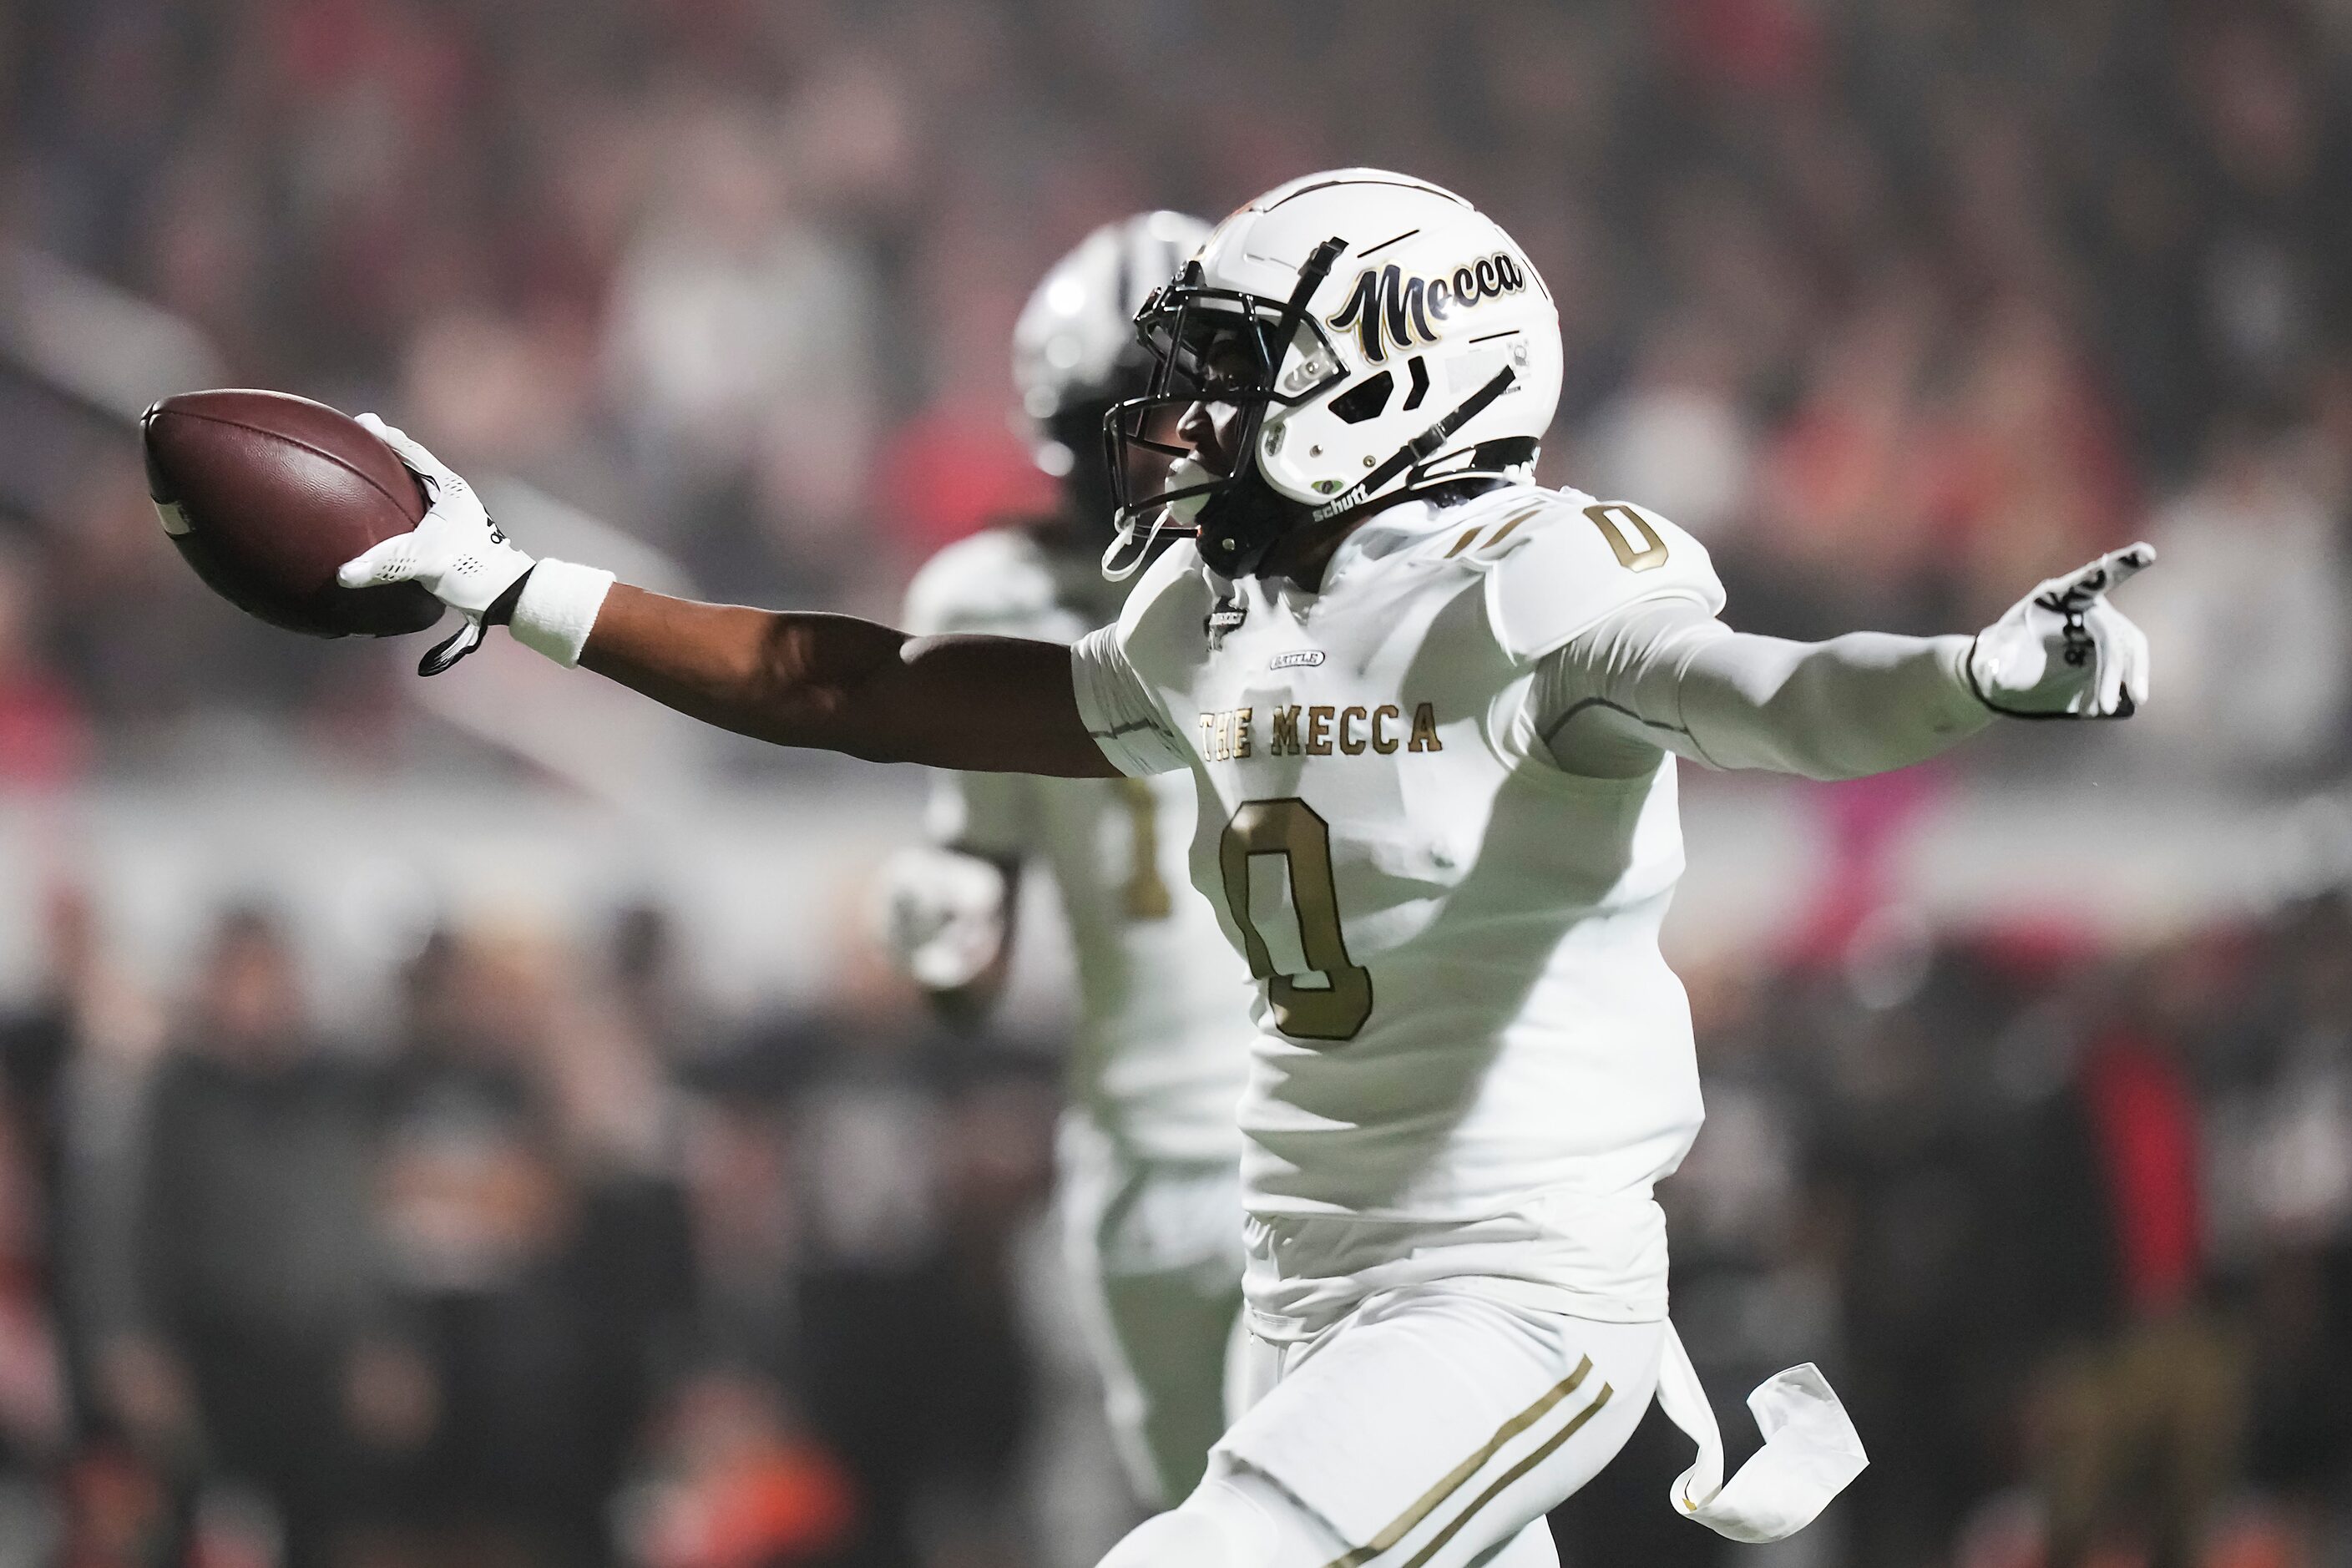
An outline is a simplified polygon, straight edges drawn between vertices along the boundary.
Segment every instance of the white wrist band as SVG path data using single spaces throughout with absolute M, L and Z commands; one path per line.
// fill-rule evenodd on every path
M 513 611 L 509 628 L 516 640 L 567 668 L 575 668 L 607 592 L 616 578 L 610 572 L 551 559 L 541 559 L 534 566 Z

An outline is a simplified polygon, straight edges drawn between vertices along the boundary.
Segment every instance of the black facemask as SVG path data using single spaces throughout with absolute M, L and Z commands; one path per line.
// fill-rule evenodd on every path
M 1139 531 L 1172 502 L 1200 500 L 1194 521 L 1204 562 L 1229 577 L 1249 574 L 1277 538 L 1307 519 L 1311 510 L 1276 493 L 1259 473 L 1253 455 L 1269 407 L 1299 405 L 1330 390 L 1348 373 L 1305 306 L 1347 245 L 1336 237 L 1321 244 L 1303 267 L 1289 299 L 1276 300 L 1205 285 L 1197 261 L 1145 303 L 1138 317 L 1138 337 L 1153 356 L 1152 380 L 1144 394 L 1115 404 L 1102 422 L 1104 460 L 1118 500 L 1115 519 L 1120 529 Z M 1232 430 L 1233 472 L 1178 484 L 1168 476 L 1178 459 L 1198 459 L 1191 444 L 1171 435 L 1187 412 L 1201 404 L 1225 405 L 1238 411 Z M 1328 370 L 1286 394 L 1276 381 L 1295 348 L 1303 352 L 1298 363 L 1323 362 Z

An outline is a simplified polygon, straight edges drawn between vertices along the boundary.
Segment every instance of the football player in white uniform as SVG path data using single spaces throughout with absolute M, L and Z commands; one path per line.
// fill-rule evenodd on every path
M 1864 1463 L 1843 1408 L 1810 1365 L 1781 1373 L 1750 1395 L 1767 1443 L 1727 1482 L 1715 1425 L 1667 1320 L 1665 1235 L 1651 1190 L 1686 1150 L 1702 1119 L 1686 1005 L 1655 938 L 1682 861 L 1675 799 L 1677 761 L 1838 778 L 1899 767 L 1942 752 L 1995 718 L 2120 718 L 2147 700 L 2147 644 L 2105 595 L 2151 556 L 2139 545 L 2042 584 L 1975 637 L 1853 634 L 1811 645 L 1735 633 L 1697 541 L 1637 504 L 1534 487 L 1528 466 L 1552 416 L 1562 367 L 1554 306 L 1519 247 L 1459 196 L 1400 174 L 1349 169 L 1294 181 L 1232 214 L 1139 321 L 1160 363 L 1154 392 L 1113 415 L 1114 445 L 1167 458 L 1165 488 L 1123 507 L 1130 534 L 1189 533 L 1147 566 L 1116 624 L 1077 642 L 908 635 L 851 618 L 693 605 L 614 584 L 606 573 L 530 558 L 499 537 L 461 480 L 406 444 L 439 499 L 418 529 L 353 561 L 346 582 L 421 581 L 478 625 L 508 620 L 519 639 L 711 721 L 782 742 L 956 768 L 1086 777 L 1188 771 L 1201 800 L 1191 871 L 1260 980 L 1254 1063 L 1241 1114 L 1255 1402 L 1218 1443 L 1202 1485 L 1113 1550 L 1111 1568 L 1430 1568 L 1553 1561 L 1542 1516 L 1612 1457 L 1654 1394 L 1701 1447 L 1673 1491 L 1676 1508 L 1737 1539 L 1776 1540 L 1805 1523 Z
M 1224 1422 L 1226 1365 L 1241 1310 L 1242 1244 L 1237 1110 L 1248 1062 L 1250 978 L 1222 933 L 1213 910 L 1181 876 L 1196 806 L 1188 775 L 1066 780 L 1009 773 L 944 773 L 936 778 L 929 825 L 935 847 L 901 852 L 887 870 L 891 941 L 910 971 L 958 1016 L 985 1007 L 1004 971 L 1021 865 L 1034 858 L 1051 869 L 1071 931 L 1081 1005 L 1057 1158 L 1066 1250 L 1124 1467 L 1144 1502 L 1172 1507 L 1196 1486 Z M 1137 310 L 1206 239 L 1206 223 L 1162 210 L 1102 226 L 1055 265 L 1034 291 L 1015 328 L 1013 368 L 1037 462 L 1061 481 L 1058 512 L 1030 528 L 988 530 L 947 548 L 924 567 L 909 588 L 905 624 L 916 635 L 990 634 L 1070 642 L 1115 619 L 1127 591 L 1098 571 L 1117 506 L 1102 432 L 1111 405 L 1146 390 L 1152 363 L 1133 331 Z

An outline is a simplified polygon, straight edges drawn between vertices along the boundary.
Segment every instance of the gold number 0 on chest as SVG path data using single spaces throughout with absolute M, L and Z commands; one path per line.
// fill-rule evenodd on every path
M 1220 840 L 1220 873 L 1230 912 L 1241 932 L 1252 973 L 1267 984 L 1267 996 L 1276 1025 L 1284 1034 L 1298 1039 L 1338 1042 L 1354 1038 L 1368 1019 L 1374 1002 L 1370 974 L 1349 960 L 1339 919 L 1327 822 L 1301 799 L 1289 797 L 1242 803 L 1227 824 Z M 1297 974 L 1278 973 L 1268 943 L 1255 920 L 1250 893 L 1252 858 L 1262 855 L 1283 858 L 1306 971 L 1321 973 L 1328 984 L 1318 986 L 1302 984 Z

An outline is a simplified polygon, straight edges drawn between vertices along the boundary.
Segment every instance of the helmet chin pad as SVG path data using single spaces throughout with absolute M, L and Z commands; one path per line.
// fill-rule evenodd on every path
M 1203 563 L 1223 577 L 1237 578 L 1256 574 L 1266 552 L 1280 537 L 1305 521 L 1310 509 L 1275 491 L 1257 471 L 1254 461 L 1241 478 L 1207 497 L 1197 513 L 1197 547 Z

